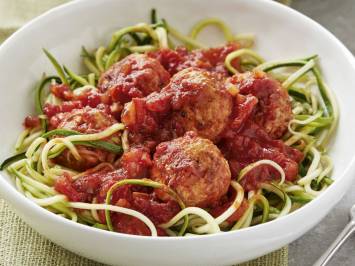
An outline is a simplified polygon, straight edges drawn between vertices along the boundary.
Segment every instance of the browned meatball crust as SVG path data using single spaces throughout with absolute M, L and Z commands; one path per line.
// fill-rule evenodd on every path
M 193 132 L 187 132 L 184 136 L 168 142 L 164 142 L 158 145 L 154 157 L 153 166 L 151 172 L 151 178 L 156 181 L 166 184 L 179 194 L 184 203 L 188 206 L 207 207 L 212 206 L 227 192 L 231 179 L 231 174 L 228 163 L 219 150 L 210 140 L 199 137 Z
M 113 101 L 123 103 L 127 102 L 136 97 L 141 98 L 155 91 L 158 91 L 168 83 L 171 75 L 165 70 L 158 60 L 149 57 L 143 54 L 132 54 L 111 66 L 108 70 L 101 75 L 98 85 L 99 89 L 103 92 L 107 92 L 111 97 Z
M 232 96 L 225 90 L 224 83 L 224 79 L 214 73 L 204 70 L 196 68 L 188 68 L 179 72 L 173 76 L 169 84 L 159 92 L 153 93 L 142 99 L 133 99 L 131 103 L 125 105 L 125 109 L 122 115 L 122 120 L 132 133 L 142 133 L 144 137 L 148 138 L 152 136 L 159 142 L 181 136 L 188 131 L 194 131 L 200 136 L 209 139 L 214 142 L 217 142 L 219 137 L 227 125 L 232 112 L 233 104 Z
M 232 99 L 230 95 L 224 88 L 224 80 L 219 79 L 215 74 L 204 70 L 189 68 L 177 73 L 172 79 L 169 85 L 174 94 L 173 101 L 175 109 L 171 117 L 171 123 L 175 129 L 180 129 L 180 136 L 187 131 L 192 131 L 197 132 L 199 136 L 215 141 L 219 136 L 227 125 L 232 109 Z M 184 98 L 183 93 L 187 93 Z
M 80 109 L 75 109 L 70 112 L 64 113 L 60 113 L 51 118 L 52 120 L 56 120 L 58 124 L 57 128 L 62 129 L 74 130 L 86 134 L 91 134 L 100 132 L 118 122 L 104 109 L 102 109 L 87 107 Z M 76 145 L 77 149 L 81 157 L 81 160 L 76 160 L 69 150 L 65 150 L 58 156 L 54 158 L 55 162 L 67 167 L 80 171 L 86 170 L 102 162 L 113 162 L 115 155 L 107 151 L 90 147 L 80 145 Z M 107 140 L 114 143 L 120 142 L 120 138 L 115 134 Z

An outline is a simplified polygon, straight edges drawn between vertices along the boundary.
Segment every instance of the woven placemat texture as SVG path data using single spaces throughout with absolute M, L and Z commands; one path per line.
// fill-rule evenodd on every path
M 79 256 L 58 246 L 41 236 L 22 221 L 2 199 L 0 199 L 0 266 L 35 266 L 39 265 L 44 266 L 92 266 L 104 265 Z M 49 9 L 53 7 L 68 1 L 69 0 L 0 0 L 0 43 L 4 40 L 29 20 Z M 242 264 L 242 266 L 288 266 L 288 247 L 284 248 L 252 261 Z

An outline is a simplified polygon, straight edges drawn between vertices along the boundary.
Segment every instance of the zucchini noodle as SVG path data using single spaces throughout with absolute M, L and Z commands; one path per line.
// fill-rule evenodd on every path
M 91 209 L 90 211 L 92 216 L 94 219 L 95 220 L 98 222 L 100 222 L 100 219 L 97 212 L 97 209 Z M 92 203 L 94 204 L 98 203 L 97 202 L 96 198 L 94 198 Z
M 192 48 L 205 48 L 206 46 L 199 42 L 188 36 L 184 35 L 171 26 L 167 25 L 167 29 L 171 36 L 180 41 L 188 47 Z
M 260 160 L 247 166 L 241 170 L 238 177 L 238 181 L 239 181 L 249 172 L 255 168 L 261 165 L 267 165 L 271 166 L 277 170 L 280 174 L 280 180 L 279 185 L 283 184 L 285 180 L 285 173 L 281 166 L 279 165 L 275 162 L 271 160 Z
M 64 71 L 66 72 L 71 79 L 84 86 L 87 85 L 89 85 L 89 82 L 84 78 L 76 74 L 71 70 L 69 69 L 65 66 L 63 66 Z
M 78 135 L 68 136 L 67 139 L 68 140 L 72 142 L 77 141 L 91 141 L 96 140 L 103 139 L 112 135 L 117 132 L 122 130 L 125 128 L 123 124 L 119 123 L 117 124 L 115 124 L 101 132 L 93 134 L 82 135 Z
M 260 202 L 263 206 L 263 213 L 261 223 L 263 223 L 267 221 L 269 214 L 269 203 L 267 199 L 262 195 L 257 194 L 257 195 L 252 196 L 248 201 L 249 206 L 248 208 L 243 215 L 238 221 L 231 229 L 232 230 L 237 230 L 241 228 L 249 227 L 252 221 L 253 214 L 254 210 L 254 205 L 258 202 Z
M 163 184 L 147 179 L 125 179 L 120 181 L 119 181 L 112 186 L 110 188 L 106 196 L 106 204 L 109 204 L 111 200 L 112 194 L 114 190 L 123 185 L 131 184 L 132 185 L 138 185 L 152 187 L 158 189 L 163 189 L 171 196 L 177 201 L 183 211 L 185 209 L 185 205 L 178 195 L 171 189 L 167 186 Z M 113 231 L 113 227 L 111 221 L 109 210 L 106 210 L 105 212 L 106 222 L 107 220 L 107 225 L 110 231 Z M 179 233 L 179 235 L 183 235 L 188 225 L 188 217 L 186 214 L 184 217 L 184 223 Z
M 40 206 L 49 206 L 59 202 L 64 202 L 62 201 L 66 200 L 66 196 L 62 195 L 56 195 L 51 197 L 39 199 L 33 197 L 30 192 L 25 192 L 25 195 L 33 201 Z
M 255 39 L 255 35 L 253 34 L 238 34 L 234 36 L 234 40 L 240 44 L 242 48 L 250 48 L 254 45 Z
M 76 209 L 99 210 L 111 211 L 129 215 L 134 217 L 140 220 L 148 227 L 151 232 L 151 236 L 157 236 L 157 232 L 156 228 L 150 219 L 141 213 L 134 210 L 117 206 L 104 204 L 82 203 L 84 202 L 70 202 L 69 201 L 68 206 Z
M 218 233 L 225 231 L 238 230 L 280 218 L 308 203 L 322 193 L 332 182 L 331 175 L 333 168 L 332 160 L 326 153 L 327 146 L 336 128 L 339 118 L 338 105 L 333 93 L 327 86 L 319 69 L 317 55 L 287 60 L 267 61 L 252 48 L 255 41 L 255 35 L 247 33 L 235 33 L 222 20 L 215 18 L 208 18 L 198 21 L 192 28 L 189 34 L 184 34 L 159 17 L 153 8 L 151 15 L 151 23 L 142 23 L 122 28 L 113 33 L 109 43 L 91 51 L 82 46 L 81 57 L 87 72 L 78 74 L 68 67 L 61 65 L 49 51 L 43 50 L 57 74 L 47 76 L 43 74 L 35 89 L 35 109 L 40 123 L 33 128 L 23 130 L 19 135 L 14 146 L 15 154 L 4 161 L 0 166 L 0 170 L 6 170 L 14 179 L 15 186 L 19 192 L 36 204 L 67 219 L 104 230 L 115 231 L 115 226 L 110 217 L 117 213 L 131 216 L 144 223 L 152 236 L 158 236 L 158 229 L 162 229 L 170 236 L 191 236 Z M 74 181 L 101 171 L 115 171 L 120 165 L 121 154 L 130 151 L 129 132 L 123 123 L 117 123 L 97 133 L 87 134 L 61 128 L 48 131 L 49 114 L 45 116 L 47 104 L 58 105 L 66 102 L 61 97 L 51 92 L 51 85 L 66 85 L 74 99 L 90 91 L 98 95 L 102 92 L 98 85 L 101 75 L 114 64 L 132 53 L 145 53 L 162 49 L 173 49 L 181 43 L 189 50 L 209 48 L 208 45 L 197 39 L 198 35 L 209 26 L 215 26 L 224 35 L 225 41 L 235 43 L 240 48 L 227 54 L 222 63 L 230 75 L 248 71 L 263 71 L 278 81 L 282 89 L 288 91 L 293 117 L 287 125 L 287 131 L 280 141 L 289 146 L 302 152 L 304 157 L 299 164 L 298 176 L 293 180 L 289 180 L 281 165 L 272 160 L 264 159 L 255 161 L 244 167 L 232 180 L 230 184 L 234 197 L 229 199 L 231 190 L 225 196 L 229 203 L 222 201 L 223 212 L 218 209 L 216 217 L 212 216 L 214 208 L 186 207 L 179 195 L 167 185 L 148 179 L 129 179 L 115 180 L 108 188 L 107 194 L 98 196 L 99 194 L 88 197 L 87 202 L 71 202 L 68 197 L 55 190 L 56 181 L 64 175 Z M 121 186 L 148 187 L 150 191 L 160 192 L 178 204 L 179 208 L 168 222 L 156 225 L 144 214 L 132 209 L 114 205 L 116 189 Z M 85 158 L 95 159 L 94 149 L 99 149 L 109 153 L 109 159 L 96 165 L 88 170 L 81 172 L 59 165 L 54 158 L 61 155 L 79 162 Z M 246 185 L 249 173 L 259 167 L 267 167 L 275 172 L 280 179 L 271 181 L 262 181 L 250 190 Z M 238 95 L 240 89 L 230 84 L 227 90 L 234 98 Z M 232 64 L 238 60 L 238 64 Z
M 286 89 L 287 89 L 299 79 L 305 74 L 312 69 L 315 65 L 315 61 L 312 59 L 313 60 L 308 61 L 304 66 L 294 73 L 287 78 L 287 80 L 282 83 L 282 86 Z
M 94 86 L 96 85 L 95 74 L 96 73 L 92 73 L 88 74 L 88 80 L 89 84 L 95 88 L 96 89 Z
M 219 224 L 223 223 L 226 220 L 240 207 L 244 198 L 244 191 L 241 185 L 238 183 L 232 180 L 231 185 L 236 191 L 236 197 L 234 201 L 228 209 L 223 213 L 214 220 Z
M 27 136 L 29 135 L 30 131 L 29 129 L 25 129 L 19 136 L 16 142 L 15 147 L 16 151 L 20 151 L 20 147 L 21 148 L 24 141 Z
M 320 117 L 322 116 L 322 111 L 318 111 L 316 114 L 312 115 L 311 115 L 307 118 L 303 120 L 299 120 L 295 119 L 291 120 L 290 123 L 291 124 L 306 125 L 314 121 Z
M 281 217 L 289 213 L 291 209 L 292 205 L 292 203 L 289 197 L 286 193 L 286 192 L 276 185 L 274 184 L 270 184 L 262 183 L 261 185 L 261 189 L 262 188 L 277 195 L 284 203 L 283 206 L 278 215 L 277 218 Z
M 256 62 L 259 64 L 264 62 L 264 60 L 262 57 L 252 50 L 244 48 L 245 49 L 240 49 L 233 52 L 229 53 L 225 59 L 225 65 L 228 70 L 233 74 L 238 73 L 238 70 L 233 67 L 231 63 L 234 59 L 239 58 L 246 55 L 252 58 Z
M 37 148 L 44 143 L 46 143 L 47 142 L 45 138 L 41 137 L 39 137 L 34 141 L 33 141 L 31 145 L 28 148 L 25 154 L 26 157 L 28 158 L 32 158 L 32 157 L 36 151 Z
M 81 143 L 87 141 L 94 141 L 98 140 L 103 139 L 112 135 L 119 131 L 124 129 L 124 125 L 119 123 L 115 124 L 101 132 L 93 134 L 81 135 L 71 135 L 64 138 L 55 138 L 46 143 L 42 150 L 41 157 L 41 161 L 44 173 L 53 178 L 55 178 L 55 174 L 49 170 L 51 170 L 48 163 L 48 159 L 51 153 L 54 157 L 58 156 L 64 149 L 62 148 L 67 147 L 73 155 L 76 160 L 80 160 L 81 157 L 73 142 L 77 142 Z M 65 134 L 64 130 L 59 130 L 55 132 Z M 52 132 L 49 132 L 43 135 L 45 136 L 49 136 L 56 133 L 48 134 Z
M 125 152 L 129 150 L 129 146 L 128 135 L 129 133 L 127 129 L 125 130 L 124 131 L 122 135 L 122 147 Z
M 101 47 L 98 48 L 95 54 L 95 58 L 96 64 L 100 72 L 104 72 L 105 68 L 104 67 L 103 57 L 105 53 L 106 49 L 106 48 L 101 46 Z
M 60 79 L 61 80 L 63 84 L 69 84 L 68 80 L 62 68 L 58 62 L 55 58 L 50 52 L 45 49 L 43 49 L 44 52 L 56 70 Z
M 234 213 L 238 210 L 242 203 L 244 198 L 244 191 L 241 185 L 235 181 L 231 181 L 231 185 L 236 191 L 236 197 L 234 201 L 228 209 L 216 218 L 215 217 L 215 222 L 219 225 L 223 223 L 226 220 Z M 194 229 L 195 232 L 200 233 L 204 233 L 208 232 L 210 225 L 211 224 L 207 224 L 200 227 Z M 191 220 L 190 225 L 192 222 Z
M 141 53 L 148 52 L 156 50 L 156 47 L 152 45 L 146 45 L 144 46 L 132 46 L 128 49 L 133 53 Z
M 164 48 L 169 48 L 168 39 L 168 37 L 166 29 L 162 27 L 157 27 L 155 30 L 158 37 L 159 44 L 159 48 L 161 48 L 166 49 Z
M 131 26 L 121 29 L 113 34 L 111 41 L 108 47 L 108 52 L 112 52 L 115 48 L 117 44 L 124 35 L 131 32 L 144 32 L 148 34 L 152 39 L 154 44 L 158 43 L 158 36 L 151 26 L 145 23 L 140 23 L 134 26 Z
M 213 217 L 206 211 L 200 208 L 194 207 L 187 207 L 181 211 L 175 216 L 167 223 L 159 225 L 163 228 L 167 229 L 171 227 L 176 223 L 182 218 L 187 215 L 189 215 L 193 214 L 198 216 L 204 219 L 208 225 L 208 229 L 206 233 L 211 234 L 220 232 L 220 229 L 217 223 Z
M 198 34 L 206 27 L 212 25 L 218 27 L 223 33 L 226 41 L 230 42 L 235 40 L 233 39 L 235 39 L 232 32 L 228 26 L 221 20 L 216 18 L 208 18 L 200 21 L 191 29 L 190 36 L 191 38 L 196 39 Z

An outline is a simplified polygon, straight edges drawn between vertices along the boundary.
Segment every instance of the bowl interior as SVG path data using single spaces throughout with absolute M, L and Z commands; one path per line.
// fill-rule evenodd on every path
M 2 51 L 0 59 L 0 69 L 2 74 L 0 78 L 0 86 L 4 92 L 0 102 L 0 119 L 6 127 L 2 134 L 0 158 L 3 159 L 12 154 L 16 137 L 22 129 L 21 124 L 25 116 L 34 112 L 33 90 L 42 73 L 53 74 L 54 70 L 42 52 L 41 48 L 47 48 L 55 55 L 60 62 L 77 71 L 81 70 L 80 50 L 83 45 L 89 49 L 107 43 L 112 33 L 123 26 L 132 25 L 142 21 L 148 22 L 150 7 L 156 7 L 160 16 L 166 18 L 168 22 L 186 34 L 192 25 L 200 19 L 207 17 L 215 17 L 223 19 L 236 33 L 252 33 L 256 35 L 256 50 L 268 60 L 298 58 L 314 54 L 319 54 L 321 68 L 327 84 L 335 93 L 339 104 L 341 116 L 338 129 L 330 151 L 335 167 L 333 177 L 338 178 L 349 163 L 354 153 L 348 146 L 355 132 L 355 127 L 348 127 L 351 116 L 353 91 L 351 87 L 353 83 L 352 69 L 347 66 L 347 60 L 337 46 L 338 44 L 320 29 L 309 25 L 307 20 L 300 21 L 298 17 L 281 14 L 277 9 L 267 8 L 257 2 L 239 1 L 230 1 L 212 2 L 205 6 L 201 7 L 202 1 L 177 1 L 166 4 L 162 1 L 148 0 L 143 4 L 139 1 L 102 1 L 102 6 L 90 0 L 87 4 L 76 5 L 62 12 L 53 12 L 56 16 L 46 18 L 46 23 L 34 23 L 29 26 L 30 30 L 23 30 L 20 36 L 11 40 Z M 211 28 L 201 35 L 201 39 L 212 44 L 222 43 L 223 38 L 219 32 Z M 19 41 L 26 40 L 26 45 Z
M 149 20 L 149 12 L 152 7 L 157 8 L 158 14 L 182 32 L 187 33 L 191 26 L 200 19 L 208 17 L 222 18 L 236 33 L 254 33 L 256 37 L 256 50 L 268 60 L 299 58 L 315 54 L 319 55 L 321 68 L 326 82 L 336 95 L 341 115 L 338 128 L 329 152 L 335 166 L 332 177 L 336 179 L 344 179 L 344 174 L 354 157 L 355 150 L 351 148 L 354 143 L 355 127 L 352 126 L 352 116 L 355 111 L 353 86 L 355 73 L 354 60 L 349 52 L 342 46 L 338 40 L 321 27 L 309 19 L 278 4 L 265 0 L 241 1 L 223 0 L 206 2 L 202 0 L 191 1 L 187 0 L 172 1 L 154 0 L 122 0 L 118 1 L 110 0 L 81 0 L 51 11 L 23 28 L 0 47 L 0 86 L 2 93 L 0 100 L 0 120 L 2 124 L 0 159 L 4 159 L 12 154 L 17 135 L 21 132 L 23 118 L 28 114 L 34 113 L 34 103 L 33 98 L 34 86 L 43 73 L 52 74 L 54 70 L 40 49 L 44 47 L 51 51 L 59 61 L 77 72 L 82 69 L 80 57 L 81 46 L 91 49 L 107 42 L 114 31 L 122 27 Z M 218 43 L 221 35 L 213 29 L 208 29 L 208 34 L 204 33 L 200 36 L 207 42 Z M 278 246 L 264 248 L 239 258 L 247 259 L 256 254 L 260 255 Z M 7 174 L 1 174 L 12 186 L 13 184 Z M 7 188 L 2 187 L 0 191 L 5 198 Z M 314 219 L 321 219 L 321 215 Z

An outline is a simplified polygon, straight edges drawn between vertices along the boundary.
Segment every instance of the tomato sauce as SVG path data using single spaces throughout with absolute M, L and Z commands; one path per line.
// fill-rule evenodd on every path
M 148 53 L 148 56 L 158 59 L 167 71 L 172 75 L 173 75 L 180 71 L 189 67 L 195 67 L 218 73 L 224 76 L 228 76 L 228 71 L 225 67 L 224 64 L 225 59 L 228 54 L 240 48 L 239 44 L 233 42 L 224 46 L 216 47 L 217 48 L 200 49 L 194 50 L 190 52 L 184 47 L 179 47 L 175 50 L 169 49 L 160 49 L 160 50 Z M 236 69 L 240 69 L 239 59 L 235 59 L 237 60 L 233 60 L 232 64 Z
M 29 129 L 39 127 L 40 125 L 40 120 L 38 116 L 27 116 L 24 121 L 23 124 L 24 127 Z
M 69 175 L 65 174 L 56 180 L 55 185 L 55 189 L 68 197 L 70 201 L 91 202 L 96 199 L 98 203 L 104 203 L 106 199 L 106 195 L 109 189 L 117 182 L 124 179 L 139 178 L 143 178 L 148 177 L 148 172 L 152 164 L 149 153 L 142 149 L 136 148 L 124 154 L 120 160 L 119 169 L 114 169 L 109 163 L 98 171 L 88 170 L 80 177 L 73 181 Z M 171 199 L 165 202 L 160 201 L 155 195 L 153 189 L 141 186 L 127 185 L 116 188 L 112 195 L 111 204 L 136 210 L 148 216 L 157 226 L 162 223 L 169 221 L 180 209 L 179 205 Z M 139 219 L 122 214 L 112 212 L 111 216 L 114 227 L 119 232 L 131 234 L 150 235 L 150 231 Z M 106 223 L 104 211 L 99 211 L 99 216 L 102 223 Z M 164 232 L 160 230 L 160 234 L 164 236 Z
M 148 95 L 153 92 L 158 91 L 168 83 L 170 78 L 169 74 L 157 60 L 144 54 L 131 54 L 115 64 L 102 74 L 99 80 L 98 87 L 103 92 L 107 92 L 114 102 L 118 102 L 125 103 L 134 98 L 140 98 Z
M 104 203 L 109 189 L 117 182 L 124 179 L 141 178 L 152 178 L 151 173 L 154 162 L 153 155 L 156 151 L 156 146 L 162 142 L 173 140 L 191 130 L 203 137 L 211 140 L 211 145 L 217 145 L 227 159 L 233 180 L 237 177 L 242 169 L 253 162 L 264 159 L 273 160 L 283 168 L 287 180 L 292 181 L 297 177 L 299 163 L 303 158 L 303 153 L 286 145 L 279 138 L 284 132 L 290 117 L 290 105 L 287 92 L 281 91 L 280 84 L 270 78 L 264 73 L 248 73 L 231 77 L 224 65 L 224 60 L 229 53 L 240 48 L 235 42 L 221 47 L 189 51 L 185 48 L 180 47 L 175 50 L 166 49 L 150 52 L 143 56 L 132 56 L 123 62 L 119 62 L 100 78 L 98 90 L 88 89 L 76 94 L 65 84 L 52 85 L 50 91 L 63 102 L 58 105 L 48 103 L 44 105 L 44 112 L 48 118 L 50 129 L 65 127 L 64 124 L 76 126 L 72 129 L 85 133 L 101 131 L 116 122 L 123 122 L 129 131 L 130 150 L 117 161 L 103 159 L 107 164 L 98 170 L 88 169 L 78 178 L 74 180 L 66 173 L 55 181 L 55 189 L 67 196 L 70 201 L 91 202 L 95 199 L 99 203 Z M 114 190 L 110 204 L 136 210 L 150 218 L 157 227 L 159 235 L 165 235 L 165 231 L 157 226 L 166 222 L 180 211 L 179 205 L 171 198 L 162 198 L 151 188 L 133 185 L 125 185 Z M 257 189 L 261 183 L 279 180 L 281 175 L 271 166 L 261 165 L 245 175 L 241 183 L 246 192 Z M 124 214 L 111 212 L 111 219 L 115 230 L 124 233 L 142 235 L 151 235 L 148 227 L 138 219 Z M 210 206 L 209 212 L 215 217 L 223 213 L 232 203 L 235 197 L 235 191 L 229 188 L 229 192 Z M 227 221 L 231 225 L 239 219 L 249 206 L 245 199 L 240 207 Z M 37 126 L 40 120 L 35 117 L 26 117 L 24 124 L 28 129 Z M 226 82 L 236 86 L 238 93 L 232 97 L 226 90 Z M 187 193 L 197 190 L 188 183 L 184 184 Z M 99 211 L 100 222 L 106 223 L 104 211 Z M 176 161 L 172 160 L 168 163 L 172 170 L 177 169 Z M 239 60 L 235 59 L 231 65 L 240 70 Z M 204 173 L 197 164 L 195 172 L 203 177 Z M 277 121 L 279 114 L 285 112 L 281 122 Z M 179 178 L 178 182 L 185 182 L 187 178 Z M 90 150 L 100 156 L 99 151 Z M 89 112 L 96 114 L 90 118 Z M 190 162 L 188 157 L 185 162 Z
M 254 96 L 245 96 L 239 95 L 237 101 L 238 103 L 234 111 L 234 121 L 230 124 L 230 128 L 225 131 L 223 139 L 219 144 L 229 162 L 233 176 L 238 176 L 240 170 L 250 164 L 259 160 L 266 159 L 272 160 L 279 164 L 283 169 L 287 180 L 292 181 L 297 177 L 298 171 L 298 164 L 303 158 L 303 153 L 284 144 L 283 140 L 276 140 L 271 138 L 262 127 L 257 124 L 250 119 L 253 114 L 253 109 L 257 102 Z M 266 165 L 261 165 L 249 172 L 243 179 L 242 184 L 245 190 L 250 190 L 257 189 L 260 183 L 273 180 L 280 178 L 280 174 L 273 167 Z

